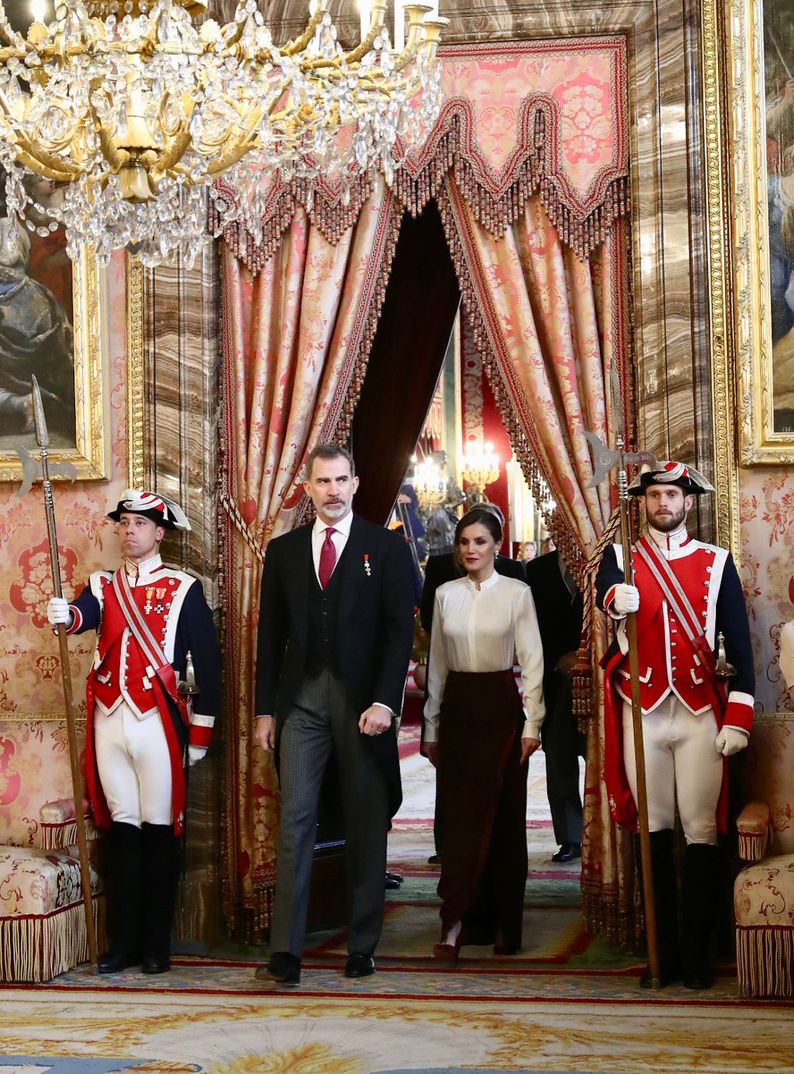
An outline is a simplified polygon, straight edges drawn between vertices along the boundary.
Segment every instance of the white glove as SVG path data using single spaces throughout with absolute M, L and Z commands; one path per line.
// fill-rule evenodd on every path
M 733 727 L 725 726 L 719 732 L 715 740 L 715 744 L 717 751 L 726 757 L 733 755 L 739 752 L 748 746 L 749 737 L 746 733 Z
M 194 766 L 199 761 L 204 758 L 207 752 L 207 748 L 193 745 L 188 745 L 188 762 L 190 767 Z
M 635 612 L 639 609 L 640 600 L 640 596 L 638 588 L 632 585 L 621 583 L 616 586 L 612 603 L 612 609 L 617 615 L 622 616 Z
M 68 625 L 71 619 L 72 614 L 67 599 L 60 597 L 51 597 L 47 606 L 47 618 L 49 623 L 53 626 L 60 624 Z

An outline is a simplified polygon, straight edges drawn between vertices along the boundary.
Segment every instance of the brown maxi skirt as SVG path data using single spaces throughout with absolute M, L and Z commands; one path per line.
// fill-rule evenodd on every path
M 527 867 L 526 822 L 527 764 L 520 764 L 521 737 L 524 721 L 523 709 L 512 670 L 481 673 L 449 672 L 440 709 L 438 748 L 439 792 L 442 822 L 441 874 L 437 892 L 442 901 L 441 918 L 444 931 L 460 920 L 464 926 L 464 943 L 498 943 L 508 951 L 517 951 L 521 945 L 522 920 Z

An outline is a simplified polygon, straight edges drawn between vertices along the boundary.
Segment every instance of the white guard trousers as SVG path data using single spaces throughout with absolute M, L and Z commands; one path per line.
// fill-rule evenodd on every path
M 717 809 L 723 777 L 723 759 L 715 745 L 717 730 L 715 719 L 711 712 L 695 716 L 671 693 L 656 709 L 642 718 L 649 820 L 649 830 L 653 832 L 674 828 L 676 803 L 687 843 L 717 844 Z M 636 770 L 631 705 L 623 701 L 624 766 L 632 795 L 637 802 Z
M 94 740 L 99 777 L 113 821 L 126 823 L 139 827 L 144 823 L 167 825 L 172 823 L 172 773 L 167 741 L 159 713 L 140 720 L 123 700 L 108 716 L 97 707 L 94 712 Z

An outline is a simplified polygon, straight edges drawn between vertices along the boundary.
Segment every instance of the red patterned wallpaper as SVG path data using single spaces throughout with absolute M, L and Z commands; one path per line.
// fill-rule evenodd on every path
M 71 795 L 63 719 L 63 701 L 58 644 L 46 624 L 46 602 L 52 594 L 49 576 L 49 557 L 40 485 L 23 497 L 16 496 L 17 484 L 0 485 L 0 840 L 29 842 L 37 824 L 38 808 L 44 799 Z M 113 523 L 104 517 L 110 504 L 114 504 L 127 484 L 126 411 L 126 310 L 124 259 L 120 256 L 111 263 L 108 280 L 108 307 L 111 312 L 108 364 L 106 369 L 111 450 L 111 480 L 99 482 L 56 483 L 55 496 L 61 566 L 65 595 L 71 598 L 95 569 L 116 562 L 117 552 Z M 93 648 L 93 633 L 69 641 L 75 699 L 84 714 L 83 686 Z
M 750 615 L 757 681 L 755 697 L 765 711 L 794 710 L 794 692 L 787 691 L 778 671 L 780 625 L 794 618 L 794 480 L 789 469 L 776 467 L 740 470 L 742 564 L 741 572 Z

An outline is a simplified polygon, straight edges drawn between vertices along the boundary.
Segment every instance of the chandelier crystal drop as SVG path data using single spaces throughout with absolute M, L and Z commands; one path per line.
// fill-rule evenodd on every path
M 435 54 L 445 20 L 431 17 L 432 7 L 406 4 L 407 38 L 400 52 L 391 48 L 386 22 L 387 0 L 370 0 L 369 28 L 355 48 L 342 48 L 324 0 L 311 0 L 306 30 L 284 46 L 275 45 L 255 0 L 240 0 L 233 21 L 222 26 L 213 20 L 198 21 L 204 0 L 57 0 L 52 22 L 33 22 L 25 37 L 12 28 L 0 1 L 0 163 L 6 171 L 6 213 L 24 218 L 29 228 L 45 234 L 64 225 L 69 256 L 76 259 L 83 244 L 92 244 L 103 262 L 119 247 L 139 252 L 145 264 L 156 264 L 177 250 L 193 260 L 206 234 L 207 201 L 214 179 L 222 173 L 239 196 L 215 199 L 217 230 L 236 219 L 257 236 L 265 196 L 275 177 L 313 182 L 322 177 L 345 187 L 363 172 L 379 169 L 390 183 L 406 152 L 427 137 L 441 104 L 440 67 Z

